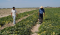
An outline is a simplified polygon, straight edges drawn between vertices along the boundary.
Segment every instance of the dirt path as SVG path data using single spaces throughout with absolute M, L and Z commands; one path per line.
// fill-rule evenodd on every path
M 12 22 L 8 24 L 5 24 L 4 26 L 0 27 L 0 30 L 1 30 L 7 27 L 14 26 L 14 24 Z M 20 21 L 27 18 L 27 17 L 31 15 L 26 16 L 16 21 L 17 24 Z M 31 14 L 32 15 L 32 14 Z
M 32 30 L 32 34 L 30 35 L 38 35 L 37 32 L 38 32 L 38 28 L 39 28 L 41 24 L 38 24 L 38 21 L 36 25 L 32 27 L 31 32 Z

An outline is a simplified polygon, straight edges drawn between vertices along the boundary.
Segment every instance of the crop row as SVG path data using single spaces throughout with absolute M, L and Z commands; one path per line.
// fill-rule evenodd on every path
M 39 34 L 42 35 L 60 35 L 60 8 L 47 8 L 46 9 L 45 8 L 46 14 L 44 18 L 44 22 L 42 24 L 39 28 Z
M 9 16 L 0 18 L 0 26 L 4 26 L 2 25 L 12 22 L 13 20 L 10 14 Z M 25 16 L 27 16 L 36 12 L 36 10 L 34 10 L 32 11 L 26 12 L 18 14 L 18 17 L 16 17 L 16 21 L 17 20 Z
M 0 34 L 3 35 L 30 35 L 31 31 L 31 27 L 35 25 L 37 21 L 38 17 L 38 13 L 34 13 L 34 14 L 30 16 L 25 19 L 24 19 L 16 24 L 15 26 L 9 27 L 6 28 L 0 31 Z

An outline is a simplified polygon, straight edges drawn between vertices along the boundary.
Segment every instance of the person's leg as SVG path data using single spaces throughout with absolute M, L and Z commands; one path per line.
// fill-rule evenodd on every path
M 43 15 L 42 13 L 42 17 L 41 20 L 42 18 L 41 23 L 43 23 Z
M 14 25 L 15 23 L 15 15 L 14 17 Z
M 39 14 L 39 21 L 41 24 L 41 14 Z
M 13 24 L 15 24 L 15 16 L 13 16 Z
M 42 23 L 43 21 L 43 14 L 40 14 L 40 18 L 39 22 Z
M 39 22 L 41 22 L 41 18 L 40 16 Z
M 13 25 L 14 23 L 14 15 L 13 17 Z

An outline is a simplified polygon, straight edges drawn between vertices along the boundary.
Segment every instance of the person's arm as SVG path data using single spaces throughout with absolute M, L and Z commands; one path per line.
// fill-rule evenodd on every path
M 40 8 L 39 10 L 38 14 L 39 16 Z
M 45 13 L 44 11 L 44 15 L 45 17 Z
M 44 11 L 44 17 L 45 15 L 45 9 Z
M 16 13 L 17 18 L 18 16 L 17 11 L 15 9 Z
M 38 14 L 39 16 L 39 11 Z

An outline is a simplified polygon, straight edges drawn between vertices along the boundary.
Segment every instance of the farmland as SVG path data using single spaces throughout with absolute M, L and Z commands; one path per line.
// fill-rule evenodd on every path
M 46 8 L 45 10 L 46 12 L 45 16 L 43 20 L 44 21 L 40 27 L 39 28 L 39 34 L 42 35 L 60 35 L 60 8 Z
M 9 16 L 0 18 L 0 26 L 4 26 L 2 25 L 7 24 L 13 21 L 12 17 L 11 16 L 10 14 Z M 18 18 L 17 16 L 16 19 L 17 20 L 25 16 L 27 16 L 34 13 L 35 12 L 37 11 L 34 10 L 32 11 L 26 12 L 18 14 Z M 3 19 L 3 20 L 2 21 L 2 19 Z M 6 19 L 7 19 L 7 20 L 6 21 Z
M 4 29 L 0 31 L 0 35 L 1 34 L 5 35 L 3 34 L 7 35 L 9 34 L 12 35 L 18 35 L 16 34 L 21 35 L 29 35 L 31 31 L 30 32 L 31 27 L 35 25 L 37 21 L 38 17 L 37 15 L 38 11 L 39 10 L 33 10 L 35 11 L 30 11 L 30 13 L 33 12 L 31 13 L 36 12 L 34 14 L 30 16 L 25 19 L 24 19 L 16 24 L 15 26 L 4 28 Z
M 10 15 L 11 15 L 11 10 L 13 9 L 9 8 L 11 9 L 0 9 L 0 18 L 3 17 Z M 33 10 L 35 10 L 35 8 L 16 8 L 17 13 L 19 14 L 20 13 L 27 12 Z
M 11 9 L 0 9 L 0 26 L 4 25 L 6 23 L 12 22 L 12 19 L 10 15 L 11 15 Z M 28 13 L 30 12 L 28 11 L 35 10 L 34 8 L 30 9 L 32 8 L 23 8 L 19 9 L 21 8 L 16 8 L 18 15 L 19 16 L 21 17 L 17 17 L 17 19 L 22 17 L 26 15 L 31 14 L 32 13 Z M 23 13 L 23 14 L 19 14 L 19 13 Z M 25 15 L 23 15 L 24 13 Z M 26 13 L 27 11 L 27 14 Z M 2 17 L 4 18 L 1 18 Z M 6 19 L 7 19 L 7 20 L 6 21 Z
M 17 23 L 16 23 L 16 25 L 9 27 L 4 28 L 3 30 L 0 31 L 0 33 L 1 35 L 30 35 L 31 34 L 31 28 L 36 25 L 36 22 L 38 22 L 38 12 L 39 10 L 26 11 L 28 12 L 20 13 L 18 14 L 19 17 L 16 18 L 16 20 L 21 19 L 22 17 L 28 16 L 26 19 L 23 19 Z M 43 17 L 43 23 L 40 26 L 38 30 L 40 30 L 38 31 L 38 35 L 59 35 L 60 34 L 60 8 L 44 8 L 45 9 L 45 16 Z M 8 23 L 13 21 L 10 15 L 6 17 L 0 18 L 0 24 L 2 26 Z M 29 17 L 28 15 L 30 15 Z M 2 20 L 2 19 L 4 19 Z M 6 20 L 6 19 L 8 19 Z M 4 22 L 4 21 L 6 21 Z M 3 25 L 2 24 L 3 23 Z M 6 23 L 4 24 L 4 23 Z M 10 19 L 9 18 L 10 18 Z

